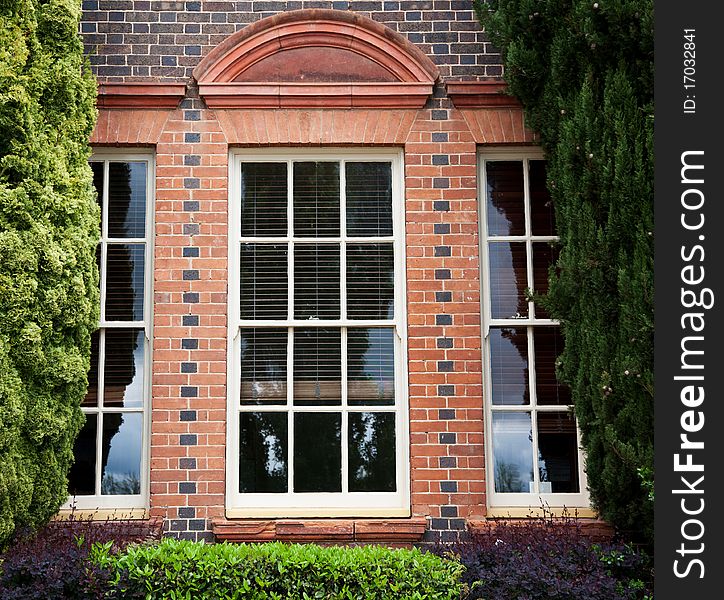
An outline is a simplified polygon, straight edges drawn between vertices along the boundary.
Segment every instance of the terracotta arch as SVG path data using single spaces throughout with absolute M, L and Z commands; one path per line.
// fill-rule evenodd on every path
M 404 37 L 381 24 L 359 14 L 343 11 L 320 9 L 308 9 L 280 13 L 261 20 L 232 35 L 209 53 L 194 70 L 200 93 L 209 106 L 223 108 L 246 107 L 401 107 L 419 108 L 423 106 L 439 76 L 439 70 L 425 54 Z

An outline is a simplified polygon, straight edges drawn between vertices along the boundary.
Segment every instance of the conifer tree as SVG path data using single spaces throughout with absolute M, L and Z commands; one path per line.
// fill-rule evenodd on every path
M 88 141 L 95 122 L 95 82 L 84 61 L 79 32 L 80 0 L 0 0 L 0 545 L 20 526 L 36 526 L 48 520 L 67 498 L 67 473 L 71 464 L 73 443 L 84 419 L 79 407 L 87 386 L 91 334 L 98 320 L 98 276 L 95 257 L 99 217 L 88 161 Z
M 492 0 L 486 4 L 477 0 L 476 10 L 491 39 L 502 51 L 509 90 L 522 101 L 529 127 L 538 132 L 548 159 L 548 184 L 555 207 L 557 231 L 561 241 L 560 258 L 551 273 L 550 292 L 543 300 L 555 318 L 560 319 L 566 347 L 558 360 L 558 376 L 571 386 L 575 410 L 582 433 L 589 487 L 594 505 L 604 518 L 635 537 L 651 540 L 653 520 L 653 256 L 653 0 Z

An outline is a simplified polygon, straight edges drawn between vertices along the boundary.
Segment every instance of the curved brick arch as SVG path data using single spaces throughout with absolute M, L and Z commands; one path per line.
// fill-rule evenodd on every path
M 425 54 L 404 37 L 381 24 L 355 13 L 333 10 L 307 9 L 281 13 L 261 20 L 232 35 L 209 53 L 193 71 L 200 91 L 209 106 L 226 108 L 245 107 L 421 107 L 431 93 L 433 84 L 439 77 L 439 70 Z

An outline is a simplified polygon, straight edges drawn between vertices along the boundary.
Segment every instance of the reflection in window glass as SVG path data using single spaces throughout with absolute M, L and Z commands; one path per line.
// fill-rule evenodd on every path
M 294 334 L 294 404 L 300 406 L 341 405 L 341 332 L 335 329 L 297 328 Z
M 349 319 L 394 319 L 394 271 L 393 248 L 391 244 L 348 244 L 347 249 L 347 287 L 347 314 Z
M 143 329 L 107 329 L 104 334 L 105 344 L 104 384 L 103 399 L 104 406 L 125 407 L 141 407 L 143 403 L 144 392 L 143 388 L 145 364 L 145 337 Z
M 555 236 L 555 229 L 554 210 L 552 200 L 547 188 L 545 160 L 530 160 L 529 175 L 531 211 L 532 235 L 549 236 Z
M 75 459 L 68 476 L 69 482 L 68 490 L 71 495 L 95 495 L 97 420 L 97 414 L 85 414 L 85 423 L 76 439 L 73 452 Z
M 105 319 L 109 321 L 143 321 L 145 262 L 145 244 L 108 244 L 107 249 L 105 276 L 106 286 Z
M 578 452 L 575 422 L 571 413 L 567 412 L 540 412 L 537 418 L 538 440 L 538 464 L 541 489 L 541 493 L 573 493 L 579 491 L 577 472 L 578 468 Z
M 495 491 L 501 493 L 523 493 L 534 492 L 532 440 L 530 413 L 510 413 L 494 412 L 492 421 Z
M 101 495 L 127 495 L 140 493 L 140 475 L 143 415 L 139 413 L 129 413 L 104 413 L 103 418 L 101 481 Z
M 287 232 L 287 165 L 283 163 L 243 163 L 241 167 L 241 230 L 243 236 L 284 236 Z
M 340 315 L 340 246 L 336 244 L 297 244 L 294 251 L 294 317 L 298 319 L 338 319 Z
M 526 405 L 530 403 L 528 351 L 527 330 L 523 328 L 490 328 L 490 352 L 492 401 L 493 405 Z
M 346 198 L 347 206 L 346 217 L 347 235 L 352 236 L 392 236 L 392 176 L 390 163 L 366 162 L 347 162 L 345 166 L 346 172 Z
M 294 210 L 294 235 L 300 237 L 327 237 L 340 235 L 340 166 L 338 162 L 295 162 L 293 170 L 294 174 L 293 202 Z
M 240 416 L 239 469 L 239 491 L 243 493 L 283 493 L 287 491 L 288 481 L 287 471 L 288 467 L 288 425 L 286 413 L 257 413 L 241 412 Z
M 536 372 L 536 388 L 537 404 L 542 405 L 572 405 L 570 388 L 558 381 L 556 374 L 556 361 L 563 351 L 563 339 L 558 327 L 535 327 L 533 331 Z
M 286 245 L 278 244 L 260 244 L 249 243 L 241 245 L 240 262 L 241 290 L 241 298 L 240 315 L 242 319 L 285 319 L 287 315 L 288 278 L 287 273 L 288 250 Z
M 341 415 L 337 413 L 295 413 L 294 421 L 294 492 L 341 492 Z
M 144 238 L 146 226 L 146 201 L 147 175 L 145 162 L 110 162 L 109 167 L 108 217 L 108 237 L 113 238 Z
M 286 329 L 272 329 L 252 328 L 242 330 L 241 337 L 241 392 L 240 396 L 242 404 L 286 404 L 287 398 L 287 350 L 288 334 Z
M 504 236 L 523 235 L 525 230 L 524 195 L 523 164 L 521 161 L 488 161 L 486 165 L 486 171 L 487 189 L 486 193 L 487 211 L 487 231 L 489 236 Z
M 356 328 L 348 329 L 347 342 L 347 358 L 348 362 L 347 373 L 348 404 L 354 406 L 393 405 L 395 401 L 394 380 L 394 330 L 390 328 Z
M 349 413 L 349 434 L 348 438 L 349 452 L 349 492 L 391 492 L 396 490 L 395 456 L 395 413 L 375 413 Z
M 491 303 L 491 317 L 507 319 L 526 317 L 528 313 L 528 304 L 525 293 L 528 286 L 527 277 L 527 269 L 526 246 L 524 242 L 490 242 L 489 247 L 489 268 Z

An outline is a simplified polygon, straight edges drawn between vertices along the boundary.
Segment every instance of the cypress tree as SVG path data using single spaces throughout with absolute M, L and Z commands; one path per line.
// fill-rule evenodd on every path
M 551 273 L 550 294 L 541 300 L 561 323 L 566 347 L 558 360 L 559 377 L 571 386 L 575 410 L 581 430 L 592 502 L 605 519 L 638 539 L 651 541 L 653 520 L 653 288 L 653 0 L 492 0 L 486 4 L 477 0 L 476 11 L 492 40 L 502 51 L 508 88 L 523 104 L 528 125 L 538 132 L 548 159 L 548 185 L 554 201 L 561 256 Z
M 95 82 L 85 62 L 78 33 L 80 0 L 0 0 L 0 545 L 20 526 L 38 526 L 52 517 L 67 498 L 67 472 L 73 460 L 72 446 L 84 419 L 79 407 L 86 390 L 90 351 L 90 336 L 98 321 L 98 276 L 95 255 L 99 229 L 99 212 L 92 185 L 88 141 L 95 122 Z

